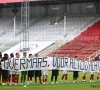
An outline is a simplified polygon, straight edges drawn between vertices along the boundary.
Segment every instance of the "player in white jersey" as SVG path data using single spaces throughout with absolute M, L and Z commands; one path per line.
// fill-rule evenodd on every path
M 9 83 L 10 85 L 14 84 L 14 78 L 15 74 L 14 71 L 10 71 L 9 79 Z M 10 57 L 9 59 L 13 60 L 14 58 L 14 54 L 12 53 L 11 52 Z M 11 81 L 11 77 L 12 75 L 12 79 Z
M 42 71 L 43 83 L 44 84 L 48 83 L 47 82 L 48 76 L 48 72 L 47 68 L 44 68 Z
M 90 74 L 91 72 L 90 78 L 90 82 L 94 82 L 94 73 L 96 72 L 91 71 Z
M 97 79 L 96 77 L 97 81 L 99 81 L 100 75 L 100 70 L 97 74 Z M 99 54 L 96 59 L 98 59 L 96 61 L 100 62 L 100 54 Z
M 82 82 L 85 83 L 86 83 L 86 77 L 87 71 L 84 70 L 83 73 Z
M 98 72 L 97 77 L 97 81 L 99 81 L 100 76 L 100 72 Z
M 94 73 L 96 72 L 90 71 L 91 75 L 90 76 L 90 82 L 94 82 Z M 94 58 L 93 60 L 90 61 L 93 62 L 94 62 Z
M 48 75 L 48 70 L 46 69 L 44 70 L 42 70 L 43 82 L 43 84 L 47 83 Z
M 19 77 L 20 71 L 15 71 L 15 85 L 18 85 L 19 83 Z M 20 54 L 18 53 L 16 53 L 16 57 L 17 59 L 20 58 Z
M 86 78 L 87 70 L 84 70 L 83 73 L 82 82 L 85 83 L 86 83 Z M 84 61 L 88 61 L 89 60 L 87 55 L 86 57 L 85 55 L 85 57 Z
M 63 80 L 65 76 L 65 82 L 69 83 L 67 82 L 68 74 L 68 70 L 63 70 L 63 74 L 61 79 L 61 83 L 63 83 Z M 64 58 L 68 58 L 68 54 L 64 56 L 66 57 Z

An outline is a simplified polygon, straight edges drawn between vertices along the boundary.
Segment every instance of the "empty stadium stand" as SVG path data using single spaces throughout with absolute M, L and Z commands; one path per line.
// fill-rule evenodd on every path
M 96 22 L 92 25 L 93 26 L 86 28 L 88 29 L 83 32 L 82 31 L 80 35 L 76 37 L 72 40 L 69 42 L 68 42 L 64 45 L 50 54 L 49 56 L 51 56 L 55 53 L 59 54 L 57 55 L 60 56 L 64 56 L 66 53 L 67 55 L 68 53 L 69 57 L 74 58 L 75 55 L 79 56 L 79 60 L 80 59 L 84 60 L 85 56 L 89 56 L 88 57 L 92 54 L 99 50 L 100 50 L 100 26 L 99 28 L 100 24 L 100 20 Z
M 54 40 L 52 41 L 62 40 L 64 39 L 63 34 L 64 36 L 63 32 L 64 26 L 64 22 L 63 20 L 61 21 L 56 25 L 50 25 L 50 20 L 54 17 L 43 17 L 43 18 L 39 20 L 38 18 L 38 20 L 36 19 L 38 21 L 32 24 L 31 25 L 29 29 L 30 33 L 30 41 L 43 41 L 43 40 L 47 41 Z M 92 20 L 96 19 L 98 18 L 93 15 L 89 16 L 73 16 L 67 17 L 67 26 L 66 31 L 67 37 L 65 39 L 69 41 L 75 37 L 78 36 L 76 35 L 82 32 L 82 29 L 84 26 L 89 27 L 87 26 L 86 26 L 89 22 L 90 24 Z M 20 42 L 20 35 L 23 33 L 20 33 L 16 36 L 14 36 L 14 32 L 13 27 L 12 19 L 9 19 L 12 21 L 10 22 L 9 23 L 7 19 L 5 22 L 8 22 L 8 29 L 6 29 L 4 34 L 0 36 L 0 48 L 1 52 L 3 52 L 12 47 Z M 19 22 L 21 21 L 17 21 L 16 24 L 16 31 L 18 31 L 22 28 L 19 26 Z M 32 19 L 31 22 L 33 22 Z M 20 20 L 19 18 L 18 20 Z M 95 22 L 94 20 L 93 22 Z

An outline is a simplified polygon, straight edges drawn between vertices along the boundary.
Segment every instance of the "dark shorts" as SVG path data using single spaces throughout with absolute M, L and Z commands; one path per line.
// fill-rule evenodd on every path
M 22 70 L 21 75 L 27 75 L 27 71 L 23 71 Z
M 34 70 L 30 70 L 32 71 L 28 71 L 28 77 L 34 77 Z
M 8 70 L 2 70 L 2 77 L 3 79 L 7 79 L 8 77 Z
M 35 78 L 36 77 L 40 77 L 42 74 L 41 75 L 41 70 L 35 70 L 34 73 Z
M 55 69 L 56 70 L 52 70 L 52 76 L 58 76 L 59 74 L 59 70 Z
M 2 69 L 0 67 L 0 75 L 2 75 Z
M 79 77 L 78 72 L 79 71 L 73 71 L 73 78 L 78 78 Z

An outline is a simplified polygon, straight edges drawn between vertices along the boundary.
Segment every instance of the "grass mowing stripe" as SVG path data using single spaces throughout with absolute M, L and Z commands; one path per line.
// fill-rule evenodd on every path
M 27 90 L 67 90 L 65 89 L 70 90 L 94 90 L 94 88 L 90 86 L 92 85 L 96 86 L 94 85 L 100 85 L 100 82 L 92 82 L 90 84 L 89 80 L 90 82 L 90 73 L 87 73 L 86 81 L 88 81 L 86 83 L 82 83 L 82 79 L 83 73 L 81 72 L 79 72 L 79 77 L 77 81 L 79 83 L 75 83 L 74 85 L 73 80 L 73 72 L 69 72 L 68 77 L 68 81 L 69 83 L 68 84 L 64 82 L 65 83 L 53 84 L 52 86 L 51 81 L 51 71 L 49 71 L 48 76 L 48 84 L 43 85 L 45 84 L 40 84 L 27 85 L 27 87 L 24 87 L 24 85 L 6 85 L 4 86 L 0 85 L 0 90 L 2 89 L 3 90 L 24 90 L 22 89 Z M 61 71 L 60 70 L 58 78 L 58 82 L 60 82 L 63 72 Z M 96 81 L 96 78 L 97 74 L 96 72 L 94 79 Z M 99 89 L 100 89 L 100 88 L 96 88 L 96 90 Z M 33 84 L 34 82 L 34 77 L 33 79 Z M 39 81 L 37 82 L 39 83 Z
M 34 88 L 34 87 L 37 87 L 37 88 L 45 88 L 45 87 L 48 87 L 49 88 L 49 87 L 65 87 L 66 85 L 68 87 L 74 86 L 77 87 L 77 86 L 82 86 L 85 85 L 88 86 L 89 85 L 90 86 L 92 84 L 92 85 L 98 85 L 94 83 L 94 84 L 91 83 L 88 83 L 88 84 L 80 84 L 80 83 L 78 84 L 78 83 L 77 84 L 76 83 L 75 84 L 67 84 L 65 85 L 65 84 L 56 84 L 56 85 L 54 84 L 52 85 L 52 84 L 46 84 L 46 85 L 36 85 L 36 86 L 33 85 L 27 85 L 27 87 L 26 88 Z M 19 85 L 19 86 L 3 86 L 3 87 L 0 87 L 0 88 L 24 88 L 24 85 Z M 99 85 L 99 84 L 98 84 Z

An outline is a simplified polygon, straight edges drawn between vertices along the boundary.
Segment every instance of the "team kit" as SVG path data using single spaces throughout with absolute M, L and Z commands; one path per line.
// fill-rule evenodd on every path
M 95 73 L 99 73 L 97 75 L 97 80 L 98 82 L 100 73 L 99 68 L 99 62 L 92 63 L 88 65 L 87 66 L 90 68 L 91 66 L 91 69 L 92 70 L 84 68 L 86 69 L 79 70 L 75 68 L 82 66 L 81 63 L 80 66 L 79 65 L 79 64 L 74 65 L 72 61 L 74 60 L 70 60 L 70 63 L 72 64 L 68 64 L 68 59 L 64 60 L 64 59 L 62 60 L 66 63 L 61 65 L 60 66 L 61 62 L 57 64 L 56 62 L 55 64 L 55 62 L 59 61 L 56 59 L 54 63 L 54 59 L 53 62 L 53 66 L 52 64 L 51 69 L 48 69 L 50 65 L 48 65 L 46 60 L 42 59 L 43 63 L 42 69 L 38 66 L 38 68 L 37 69 L 33 69 L 34 70 L 30 69 L 26 70 L 25 66 L 25 60 L 23 59 L 24 61 L 21 61 L 24 63 L 21 63 L 18 67 L 18 63 L 16 63 L 17 69 L 19 66 L 24 68 L 22 70 L 21 67 L 19 71 L 19 69 L 14 70 L 10 70 L 14 67 L 10 65 L 10 69 L 8 69 L 8 63 L 5 65 L 5 63 L 3 67 L 2 62 L 6 62 L 9 58 L 13 60 L 14 56 L 14 54 L 12 53 L 10 54 L 10 58 L 8 54 L 4 54 L 3 58 L 2 55 L 2 53 L 0 53 L 0 80 L 2 85 L 20 85 L 33 84 L 33 82 L 32 78 L 34 78 L 34 81 L 37 85 L 39 80 L 40 85 L 41 84 L 47 84 L 48 82 L 48 70 L 51 70 L 51 84 L 56 84 L 54 83 L 58 84 L 58 81 L 57 80 L 59 75 L 59 71 L 62 70 L 63 72 L 60 83 L 66 82 L 67 84 L 68 82 L 68 73 L 69 71 L 73 72 L 73 83 L 77 83 L 77 78 L 79 77 L 78 72 L 81 71 L 83 72 L 82 81 L 84 84 L 86 81 L 86 76 L 87 72 L 90 72 L 91 73 L 90 78 L 90 82 L 94 82 L 94 74 L 96 69 L 98 71 Z M 15 58 L 20 58 L 20 54 L 18 53 L 16 53 L 15 56 Z M 27 57 L 27 53 L 25 53 L 27 52 L 23 53 L 23 58 L 26 58 Z M 67 66 L 70 65 L 68 66 L 73 68 L 70 69 L 70 68 L 66 70 L 64 67 L 65 66 L 69 67 Z M 29 54 L 28 58 L 32 58 L 34 56 L 31 54 Z M 36 53 L 34 57 L 38 58 L 40 56 L 37 54 Z M 75 56 L 74 59 L 77 60 L 78 60 L 78 56 Z M 55 54 L 54 57 L 57 57 L 57 54 Z M 68 55 L 65 55 L 66 58 L 68 58 Z M 29 69 L 30 65 L 27 64 L 29 66 L 27 66 Z M 42 64 L 40 63 L 39 63 L 40 67 Z M 62 67 L 62 69 L 59 69 L 59 67 Z M 29 64 L 31 64 L 30 61 L 29 62 L 28 60 Z M 98 61 L 100 58 L 99 56 Z M 2 81 L 1 79 L 2 76 Z M 84 65 L 84 63 L 82 64 Z M 31 67 L 32 68 L 32 64 Z M 5 68 L 6 66 L 7 68 Z M 13 68 L 15 69 L 15 67 Z M 85 66 L 86 67 L 86 64 Z

